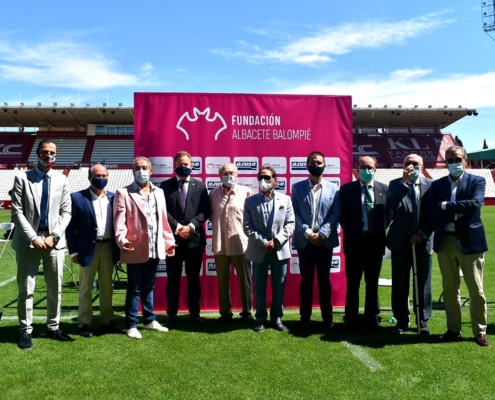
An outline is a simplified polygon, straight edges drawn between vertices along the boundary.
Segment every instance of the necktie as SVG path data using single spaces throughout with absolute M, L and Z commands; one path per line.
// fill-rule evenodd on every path
M 368 232 L 370 233 L 374 233 L 374 204 L 373 199 L 371 195 L 372 188 L 371 185 L 367 185 L 369 186 L 365 186 L 365 196 L 368 224 Z
M 419 222 L 418 201 L 415 187 L 416 185 L 411 183 L 410 188 L 410 195 L 412 207 L 413 215 L 413 221 L 412 230 L 413 234 L 417 232 L 419 226 Z
M 185 180 L 181 180 L 181 185 L 182 183 L 181 190 L 181 204 L 183 209 L 185 210 L 187 197 L 187 181 Z
M 45 173 L 43 177 L 42 189 L 42 193 L 40 207 L 40 217 L 39 230 L 48 230 L 48 194 L 49 190 L 48 185 L 48 175 Z

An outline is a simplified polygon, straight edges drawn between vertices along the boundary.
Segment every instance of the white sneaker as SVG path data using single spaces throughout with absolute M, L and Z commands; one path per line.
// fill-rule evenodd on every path
M 138 328 L 133 328 L 129 329 L 126 329 L 126 333 L 128 337 L 136 339 L 142 339 L 142 335 L 140 333 L 137 329 Z
M 155 320 L 150 323 L 143 326 L 143 329 L 150 330 L 152 330 L 162 332 L 166 332 L 170 331 L 165 327 L 161 325 Z

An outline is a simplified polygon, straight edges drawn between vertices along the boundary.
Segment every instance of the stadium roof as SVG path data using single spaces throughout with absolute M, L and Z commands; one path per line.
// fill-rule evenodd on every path
M 35 106 L 15 106 L 3 105 L 0 112 L 0 126 L 5 128 L 12 127 L 18 128 L 22 127 L 51 128 L 85 128 L 88 124 L 103 125 L 134 125 L 134 107 L 99 107 L 55 106 L 51 107 Z M 459 108 L 363 108 L 353 107 L 353 127 L 374 127 L 378 128 L 403 127 L 437 127 L 442 129 L 461 119 L 467 115 L 479 115 L 475 109 Z
M 472 161 L 477 160 L 495 160 L 495 149 L 486 149 L 488 150 L 479 151 L 468 153 L 468 159 Z

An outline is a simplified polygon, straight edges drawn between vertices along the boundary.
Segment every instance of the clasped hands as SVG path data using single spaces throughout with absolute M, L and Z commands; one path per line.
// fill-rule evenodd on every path
M 32 244 L 35 250 L 39 252 L 48 251 L 50 251 L 54 246 L 53 236 L 48 236 L 44 238 L 40 237 L 37 237 L 33 240 Z
M 179 236 L 184 239 L 189 239 L 193 237 L 193 233 L 191 228 L 188 224 L 187 226 L 183 226 L 178 229 Z
M 324 246 L 323 245 L 323 238 L 317 233 L 313 233 L 309 235 L 308 239 L 310 243 L 318 247 Z

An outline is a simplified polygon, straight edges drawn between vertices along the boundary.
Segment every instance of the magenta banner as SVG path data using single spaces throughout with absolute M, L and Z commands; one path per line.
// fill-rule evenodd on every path
M 173 158 L 176 152 L 186 150 L 193 156 L 193 177 L 204 182 L 209 191 L 221 185 L 217 169 L 225 162 L 236 163 L 239 173 L 238 183 L 250 187 L 255 193 L 259 192 L 256 174 L 261 166 L 270 165 L 277 171 L 278 183 L 277 190 L 288 195 L 293 184 L 307 178 L 306 157 L 312 151 L 320 151 L 325 155 L 327 167 L 324 174 L 324 178 L 339 185 L 351 181 L 352 159 L 352 113 L 350 96 L 325 96 L 158 93 L 135 93 L 135 155 L 149 157 L 152 163 L 154 182 L 160 182 L 173 176 L 174 170 Z M 207 310 L 218 310 L 217 283 L 214 257 L 211 245 L 211 224 L 206 222 L 207 244 L 202 272 L 202 309 Z M 333 286 L 333 304 L 343 306 L 345 301 L 345 270 L 343 254 L 340 247 L 335 249 L 331 278 Z M 299 272 L 297 252 L 294 248 L 289 262 L 284 304 L 288 307 L 299 307 Z M 166 265 L 164 261 L 159 266 L 155 292 L 155 307 L 159 312 L 166 309 L 165 289 L 166 277 Z M 232 299 L 236 308 L 240 307 L 236 278 L 232 271 Z M 185 278 L 181 284 L 181 310 L 187 310 Z M 316 283 L 314 299 L 318 299 Z
M 32 146 L 35 140 L 34 136 L 23 134 L 12 135 L 8 134 L 0 135 L 0 163 L 12 166 L 15 164 L 27 162 Z

